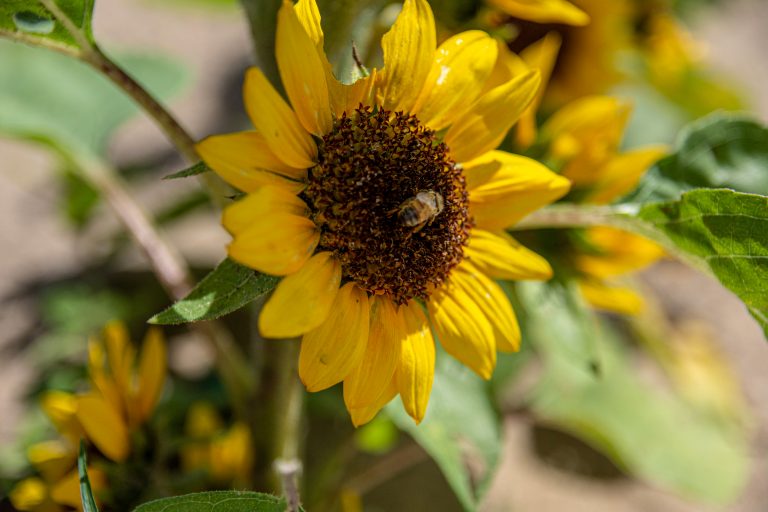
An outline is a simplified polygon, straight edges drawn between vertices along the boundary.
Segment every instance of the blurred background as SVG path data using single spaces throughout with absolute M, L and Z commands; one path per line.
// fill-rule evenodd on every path
M 79 377 L 62 362 L 81 356 L 83 338 L 116 315 L 134 321 L 142 333 L 141 321 L 168 305 L 145 264 L 96 194 L 48 152 L 30 143 L 0 137 L 0 326 L 0 470 L 9 475 L 23 463 L 23 439 L 39 437 L 43 422 L 27 400 L 42 387 L 55 388 Z M 733 372 L 738 388 L 743 391 L 750 443 L 749 479 L 737 502 L 725 507 L 707 507 L 626 476 L 610 460 L 576 439 L 535 421 L 531 416 L 512 407 L 504 416 L 500 467 L 481 509 L 487 511 L 669 511 L 727 510 L 734 512 L 762 512 L 768 505 L 768 351 L 760 329 L 737 299 L 713 280 L 672 261 L 664 261 L 641 273 L 640 284 L 652 294 L 675 328 L 691 330 L 713 342 L 717 355 Z M 156 59 L 146 68 L 182 125 L 196 137 L 239 129 L 246 124 L 240 90 L 244 70 L 254 62 L 249 27 L 237 3 L 225 0 L 103 0 L 97 3 L 94 18 L 95 35 L 109 53 L 142 53 Z M 117 129 L 108 143 L 107 156 L 122 173 L 141 204 L 162 220 L 162 229 L 201 275 L 223 259 L 228 238 L 194 180 L 159 181 L 161 177 L 184 166 L 162 133 L 147 119 L 138 115 Z M 768 4 L 765 0 L 687 1 L 682 8 L 685 22 L 711 72 L 739 94 L 746 109 L 768 123 L 768 60 L 764 56 L 768 43 Z M 625 140 L 629 144 L 654 142 L 673 143 L 672 136 L 688 119 L 656 115 L 657 98 L 631 84 L 617 83 L 616 92 L 634 99 L 636 112 Z M 451 494 L 433 462 L 424 457 L 393 480 L 375 488 L 368 499 L 385 510 L 427 510 L 414 505 L 398 505 L 398 496 L 419 494 L 426 480 L 435 493 Z M 213 355 L 205 342 L 177 328 L 168 331 L 171 371 L 188 379 L 200 378 L 210 373 Z M 633 361 L 648 386 L 660 385 L 658 370 L 641 357 Z M 441 510 L 459 510 L 457 503 L 447 502 Z M 515 390 L 510 390 L 509 403 L 516 403 Z M 110 98 L 103 98 L 103 108 L 110 108 Z M 439 19 L 441 2 L 433 2 Z

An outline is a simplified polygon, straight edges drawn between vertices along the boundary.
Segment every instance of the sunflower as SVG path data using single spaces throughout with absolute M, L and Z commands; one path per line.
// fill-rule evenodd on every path
M 257 325 L 265 338 L 302 337 L 298 374 L 309 391 L 320 391 L 343 381 L 344 401 L 356 426 L 367 422 L 398 393 L 407 412 L 418 422 L 424 417 L 434 375 L 435 353 L 433 330 L 445 350 L 487 380 L 496 364 L 496 351 L 518 351 L 520 331 L 508 299 L 493 279 L 548 279 L 552 273 L 549 264 L 505 234 L 503 230 L 536 209 L 566 194 L 570 183 L 531 159 L 494 150 L 537 94 L 539 74 L 530 70 L 511 76 L 509 64 L 499 55 L 497 42 L 481 31 L 462 32 L 437 45 L 432 11 L 425 0 L 408 0 L 383 42 L 384 66 L 352 84 L 342 84 L 334 77 L 324 51 L 319 11 L 314 0 L 300 0 L 296 5 L 286 0 L 277 14 L 276 59 L 290 107 L 257 67 L 247 71 L 243 99 L 256 131 L 211 136 L 197 145 L 201 157 L 222 177 L 248 195 L 224 210 L 223 223 L 234 239 L 227 249 L 231 258 L 258 271 L 284 277 L 263 307 Z
M 572 190 L 566 200 L 588 204 L 608 204 L 632 191 L 648 168 L 666 154 L 667 148 L 661 145 L 652 145 L 623 152 L 619 148 L 632 108 L 627 101 L 608 96 L 589 96 L 569 103 L 550 117 L 541 129 L 542 142 L 549 147 L 548 157 L 572 183 Z M 581 230 L 577 238 L 580 246 L 571 260 L 580 276 L 579 285 L 584 296 L 592 305 L 601 309 L 624 314 L 636 314 L 643 308 L 643 301 L 632 289 L 622 285 L 619 278 L 631 272 L 639 270 L 655 262 L 664 256 L 664 250 L 657 244 L 644 238 L 612 227 L 602 226 Z

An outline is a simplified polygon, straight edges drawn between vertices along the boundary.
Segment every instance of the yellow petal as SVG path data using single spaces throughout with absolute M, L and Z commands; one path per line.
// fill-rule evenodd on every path
M 413 300 L 407 305 L 401 307 L 404 320 L 406 336 L 402 343 L 396 377 L 398 391 L 402 399 L 405 410 L 419 424 L 423 419 L 425 414 L 433 383 L 435 366 L 435 350 L 434 341 L 429 324 L 420 305 Z
M 308 218 L 281 212 L 267 215 L 247 229 L 236 235 L 233 241 L 228 247 L 228 254 L 232 259 L 252 268 L 265 273 L 278 276 L 292 274 L 304 265 L 313 253 L 319 241 L 319 233 L 315 224 Z
M 488 0 L 490 4 L 504 12 L 514 17 L 543 24 L 554 23 L 558 23 L 576 26 L 583 26 L 588 24 L 590 20 L 589 15 L 577 7 L 565 0 Z
M 58 479 L 71 469 L 75 462 L 76 456 L 71 444 L 60 440 L 52 440 L 34 444 L 27 449 L 27 456 L 30 462 L 40 473 L 47 481 L 54 481 Z
M 165 342 L 161 330 L 153 327 L 147 333 L 143 345 L 139 365 L 137 398 L 138 402 L 139 423 L 150 417 L 161 394 L 165 380 L 167 367 L 167 359 Z
M 640 313 L 644 307 L 644 301 L 635 291 L 629 288 L 620 286 L 612 286 L 597 280 L 579 281 L 579 288 L 586 301 L 596 308 L 615 313 L 629 315 L 635 315 Z
M 121 403 L 111 403 L 116 410 L 126 412 L 125 408 L 129 403 L 131 396 L 131 385 L 136 351 L 130 340 L 129 334 L 125 325 L 119 321 L 111 321 L 104 327 L 104 342 L 106 349 L 107 360 L 112 374 L 112 379 L 121 398 Z
M 290 167 L 304 169 L 312 167 L 317 154 L 317 147 L 311 136 L 303 127 L 294 113 L 258 68 L 250 68 L 246 74 L 244 86 L 244 97 L 247 112 L 258 132 L 263 135 L 271 151 Z
M 259 317 L 259 328 L 262 336 L 269 338 L 289 338 L 304 334 L 320 326 L 328 317 L 331 307 L 338 292 L 341 278 L 341 265 L 330 252 L 321 252 L 311 257 L 302 268 L 282 280 L 264 306 Z
M 122 462 L 127 458 L 130 448 L 127 428 L 125 422 L 116 411 L 113 405 L 108 403 L 98 394 L 92 393 L 77 398 L 77 417 L 84 429 L 89 440 L 106 456 L 116 462 Z
M 384 386 L 384 389 L 379 398 L 372 404 L 367 406 L 356 408 L 348 408 L 352 422 L 355 427 L 359 427 L 367 423 L 373 419 L 383 407 L 389 403 L 397 394 L 397 387 L 394 374 Z
M 601 279 L 617 276 L 642 269 L 662 258 L 665 253 L 664 249 L 656 243 L 637 235 L 614 228 L 601 226 L 589 228 L 585 233 L 586 242 L 594 248 L 595 254 L 580 253 L 576 258 L 575 265 L 582 273 Z
M 537 133 L 536 114 L 544 94 L 556 61 L 562 40 L 561 36 L 555 32 L 550 32 L 542 39 L 526 48 L 520 55 L 530 69 L 538 70 L 541 74 L 541 85 L 536 96 L 529 106 L 521 116 L 516 128 L 516 141 L 519 147 L 526 149 L 536 141 Z
M 391 111 L 411 112 L 416 102 L 431 68 L 436 45 L 436 34 L 432 10 L 426 0 L 405 0 L 402 11 L 390 30 L 382 38 L 384 66 L 384 75 L 381 93 L 384 108 Z
M 107 358 L 104 343 L 92 338 L 89 342 L 89 375 L 94 386 L 107 401 L 114 404 L 120 404 L 122 400 L 118 387 L 112 376 L 107 370 Z
M 299 375 L 309 392 L 319 391 L 342 381 L 359 362 L 365 350 L 369 332 L 369 312 L 370 308 L 367 293 L 350 281 L 339 290 L 329 316 L 319 327 L 305 334 L 302 340 L 299 362 Z
M 400 347 L 406 335 L 402 311 L 397 309 L 390 299 L 379 296 L 374 296 L 371 301 L 370 323 L 369 336 L 365 351 L 358 365 L 344 380 L 344 398 L 346 405 L 349 410 L 361 408 L 377 404 L 386 390 L 388 382 L 393 378 L 400 356 Z
M 50 508 L 41 508 L 48 498 L 48 486 L 39 478 L 35 477 L 31 477 L 23 480 L 15 485 L 8 495 L 11 503 L 16 510 L 23 511 L 50 511 L 54 509 Z
M 459 286 L 453 283 L 455 271 L 446 285 L 433 293 L 428 305 L 429 314 L 439 341 L 446 351 L 485 379 L 490 379 L 496 364 L 496 349 L 493 329 L 480 308 L 470 296 Z
M 270 187 L 260 187 L 244 198 L 227 207 L 224 212 L 222 219 L 222 224 L 232 235 L 237 235 L 245 231 L 254 225 L 263 222 L 265 218 L 278 212 L 305 217 L 310 213 L 306 204 L 294 194 L 282 188 Z
M 615 156 L 622 138 L 624 129 L 631 113 L 630 103 L 617 98 L 604 96 L 589 96 L 569 103 L 554 114 L 543 126 L 541 132 L 542 140 L 549 143 L 550 159 L 563 163 L 562 174 L 577 187 L 591 185 L 600 179 L 600 170 Z
M 540 163 L 529 158 L 500 151 L 492 151 L 472 161 L 464 164 L 465 174 L 470 195 L 470 209 L 478 227 L 490 230 L 499 230 L 509 227 L 533 211 L 546 205 L 565 195 L 571 186 L 568 180 L 552 172 Z
M 481 310 L 493 329 L 496 347 L 499 351 L 510 352 L 515 352 L 519 350 L 520 342 L 520 330 L 512 306 L 502 289 L 468 262 L 464 261 L 455 272 L 454 282 L 464 290 L 468 296 Z
M 331 65 L 324 51 L 324 37 L 319 10 L 315 0 L 300 0 L 295 6 L 296 16 L 309 37 L 313 42 L 315 46 L 315 50 L 322 64 L 323 69 L 328 91 L 331 111 L 339 118 L 346 109 L 347 102 L 346 97 L 347 91 L 350 86 L 345 85 L 339 82 L 334 76 Z M 357 106 L 356 102 L 353 106 L 353 108 Z
M 502 141 L 508 131 L 512 127 L 534 98 L 538 90 L 541 80 L 539 71 L 530 71 L 499 86 L 486 93 L 477 100 L 468 111 L 456 120 L 446 134 L 445 141 L 453 158 L 458 162 L 464 162 L 496 148 Z
M 525 247 L 508 235 L 504 233 L 495 234 L 481 229 L 473 229 L 469 241 L 469 245 L 465 249 L 465 254 L 467 258 L 477 269 L 495 279 L 518 280 L 546 280 L 552 278 L 552 269 L 548 262 L 542 257 Z
M 275 47 L 276 58 L 283 85 L 300 122 L 308 132 L 321 136 L 330 131 L 332 126 L 331 112 L 323 62 L 317 52 L 315 43 L 310 37 L 297 16 L 293 3 L 289 0 L 284 0 L 281 8 L 278 13 Z
M 76 417 L 77 407 L 77 398 L 72 394 L 59 391 L 47 391 L 41 398 L 40 404 L 43 411 L 47 415 L 58 431 L 74 445 L 76 445 L 83 433 L 82 427 Z
M 482 90 L 482 95 L 498 87 L 507 83 L 513 78 L 524 74 L 530 71 L 531 69 L 520 56 L 514 53 L 508 48 L 507 44 L 500 40 L 496 40 L 497 46 L 496 52 L 497 56 L 492 72 L 486 81 Z
M 493 69 L 497 53 L 497 43 L 484 32 L 473 30 L 457 34 L 442 43 L 438 48 L 423 90 L 415 108 L 422 123 L 435 131 L 446 127 L 470 104 L 478 97 L 488 77 Z
M 51 497 L 57 503 L 78 509 L 78 511 L 81 507 L 80 484 L 78 470 L 75 469 L 66 476 L 51 486 Z M 106 488 L 106 476 L 103 472 L 96 468 L 89 466 L 87 469 L 91 487 L 95 494 L 99 490 Z
M 196 145 L 197 152 L 206 163 L 210 167 L 226 181 L 242 191 L 251 192 L 264 185 L 279 186 L 298 193 L 305 185 L 295 180 L 302 180 L 306 178 L 306 170 L 288 166 L 273 153 L 263 136 L 254 131 L 248 131 L 207 137 Z
M 654 146 L 630 151 L 616 156 L 600 169 L 598 180 L 591 188 L 583 202 L 599 204 L 607 204 L 620 197 L 624 196 L 635 188 L 643 175 L 649 167 L 663 157 L 668 152 L 665 146 Z

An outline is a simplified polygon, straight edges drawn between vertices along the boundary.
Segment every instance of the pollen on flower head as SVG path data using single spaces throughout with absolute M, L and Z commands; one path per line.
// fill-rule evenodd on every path
M 336 120 L 332 130 L 320 141 L 318 164 L 309 170 L 307 187 L 303 195 L 312 212 L 312 218 L 321 230 L 320 250 L 332 251 L 342 264 L 344 279 L 353 281 L 371 293 L 388 295 L 395 303 L 402 304 L 413 298 L 426 299 L 431 286 L 443 283 L 451 270 L 461 261 L 471 226 L 468 210 L 468 195 L 462 171 L 448 156 L 446 144 L 437 141 L 435 133 L 421 125 L 415 116 L 362 106 Z M 401 204 L 423 191 L 437 192 L 443 200 L 443 209 L 417 230 L 401 222 L 396 212 Z

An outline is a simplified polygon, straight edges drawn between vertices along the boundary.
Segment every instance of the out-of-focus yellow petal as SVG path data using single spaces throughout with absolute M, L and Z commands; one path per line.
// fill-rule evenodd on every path
M 356 408 L 348 408 L 352 422 L 355 427 L 359 427 L 371 421 L 385 405 L 391 401 L 397 394 L 396 377 L 393 375 L 389 380 L 389 382 L 383 385 L 383 391 L 377 400 L 370 405 Z
M 475 268 L 471 263 L 464 261 L 455 272 L 454 282 L 461 287 L 482 311 L 493 329 L 494 333 L 496 348 L 501 351 L 508 352 L 515 352 L 519 350 L 521 335 L 515 314 L 507 297 L 499 286 Z
M 130 340 L 129 334 L 125 325 L 119 321 L 111 321 L 105 327 L 103 332 L 107 358 L 112 375 L 112 379 L 121 398 L 121 402 L 111 404 L 116 410 L 125 413 L 131 399 L 132 380 L 136 351 Z
M 313 166 L 317 153 L 317 147 L 311 136 L 303 127 L 295 114 L 277 92 L 258 68 L 250 68 L 246 74 L 244 86 L 244 97 L 247 112 L 258 132 L 264 136 L 267 144 L 273 153 L 290 167 L 306 169 Z
M 259 317 L 259 328 L 262 336 L 269 338 L 289 338 L 304 334 L 320 326 L 328 317 L 331 307 L 338 292 L 341 278 L 341 265 L 330 252 L 321 252 L 311 257 L 302 268 L 282 280 L 264 306 Z
M 139 365 L 137 396 L 139 416 L 139 423 L 150 417 L 161 394 L 165 380 L 167 368 L 167 358 L 165 342 L 161 330 L 153 327 L 149 329 L 144 340 Z
M 210 404 L 206 402 L 196 402 L 189 408 L 185 424 L 185 433 L 188 439 L 181 448 L 180 452 L 182 468 L 186 471 L 198 469 L 207 469 L 210 465 L 210 444 L 214 435 L 223 429 L 222 421 L 216 409 Z
M 433 293 L 428 303 L 429 314 L 438 339 L 447 352 L 485 379 L 490 379 L 496 364 L 496 349 L 493 328 L 474 299 L 467 294 L 464 289 L 453 282 L 455 275 L 455 271 L 447 284 Z
M 344 399 L 348 410 L 363 408 L 377 404 L 386 390 L 388 382 L 393 378 L 400 356 L 400 347 L 406 335 L 402 310 L 399 311 L 390 299 L 379 296 L 374 296 L 371 301 L 369 339 L 364 353 L 358 365 L 344 380 Z
M 27 456 L 30 462 L 40 473 L 47 481 L 54 481 L 58 479 L 73 467 L 76 457 L 75 451 L 70 443 L 59 440 L 51 440 L 34 444 L 27 449 Z
M 401 346 L 399 362 L 396 374 L 396 380 L 398 391 L 402 399 L 405 410 L 418 424 L 423 420 L 427 407 L 433 383 L 435 366 L 435 350 L 434 341 L 428 321 L 421 307 L 417 302 L 412 300 L 409 304 L 401 307 L 404 321 L 406 336 Z
M 442 43 L 438 48 L 423 90 L 415 107 L 422 124 L 434 130 L 440 130 L 446 127 L 478 97 L 494 66 L 497 53 L 497 43 L 484 32 L 473 30 L 457 34 Z
M 77 397 L 77 418 L 82 425 L 89 440 L 106 456 L 116 462 L 122 462 L 128 457 L 130 447 L 127 427 L 124 420 L 116 411 L 113 405 L 108 403 L 98 394 L 92 393 L 87 395 Z
M 663 146 L 653 146 L 630 151 L 616 156 L 600 169 L 598 180 L 591 189 L 583 201 L 596 204 L 607 204 L 620 197 L 624 196 L 635 188 L 643 175 L 650 166 L 664 156 L 667 152 L 667 148 Z
M 107 359 L 104 345 L 101 341 L 94 339 L 90 339 L 88 345 L 88 356 L 89 360 L 88 364 L 89 374 L 94 387 L 103 395 L 108 402 L 115 404 L 120 404 L 122 400 L 118 387 L 112 376 L 107 370 Z
M 381 91 L 383 108 L 392 111 L 411 112 L 416 102 L 431 68 L 436 46 L 436 34 L 432 10 L 426 0 L 405 0 L 402 11 L 390 30 L 382 38 L 383 57 L 384 61 L 383 82 Z
M 465 249 L 465 256 L 477 269 L 495 279 L 520 280 L 546 280 L 552 278 L 552 268 L 544 258 L 523 246 L 512 237 L 504 233 L 495 234 L 481 229 L 473 229 L 469 241 L 469 245 Z
M 617 276 L 642 269 L 662 258 L 665 253 L 664 249 L 654 242 L 634 234 L 614 228 L 602 226 L 586 229 L 586 241 L 596 250 L 596 254 L 579 253 L 576 258 L 575 265 L 582 273 L 601 279 Z
M 589 96 L 569 103 L 554 114 L 543 126 L 541 131 L 542 139 L 548 143 L 551 158 L 565 163 L 562 174 L 573 182 L 575 186 L 589 185 L 600 179 L 599 171 L 616 153 L 622 138 L 624 129 L 631 113 L 631 107 L 629 103 L 618 98 L 605 96 Z
M 454 121 L 445 136 L 445 141 L 449 148 L 452 158 L 458 162 L 465 162 L 496 148 L 502 141 L 508 131 L 512 127 L 534 98 L 540 85 L 540 72 L 530 71 L 484 94 L 471 106 L 467 112 Z
M 76 417 L 77 407 L 77 398 L 72 394 L 59 391 L 47 391 L 41 398 L 40 404 L 43 411 L 49 418 L 59 432 L 75 446 L 79 441 L 83 434 L 83 429 Z
M 541 74 L 541 85 L 536 96 L 529 106 L 521 116 L 516 128 L 516 140 L 519 147 L 526 149 L 535 142 L 537 135 L 536 114 L 542 99 L 555 64 L 562 40 L 561 36 L 555 32 L 550 32 L 542 39 L 526 48 L 520 55 L 530 69 L 538 70 Z
M 247 229 L 236 235 L 234 240 L 228 247 L 228 254 L 232 259 L 252 268 L 265 273 L 278 276 L 291 274 L 299 270 L 307 261 L 313 253 L 319 241 L 319 233 L 315 224 L 307 217 L 280 212 L 267 215 Z
M 579 282 L 580 290 L 586 301 L 596 308 L 611 312 L 628 315 L 635 315 L 640 313 L 644 307 L 644 301 L 635 291 L 627 287 L 607 285 L 603 282 L 596 280 L 583 280 Z
M 210 469 L 212 477 L 218 481 L 225 481 L 237 485 L 245 485 L 249 478 L 253 464 L 253 451 L 249 427 L 240 421 L 233 425 L 225 435 L 216 440 L 211 446 Z
M 497 39 L 497 58 L 491 73 L 483 86 L 481 94 L 484 94 L 508 82 L 513 78 L 524 74 L 530 71 L 531 69 L 520 56 L 511 51 L 503 41 Z
M 309 392 L 320 391 L 341 382 L 359 362 L 365 350 L 369 332 L 369 301 L 366 292 L 350 281 L 340 289 L 328 317 L 323 324 L 303 336 L 299 360 L 299 376 Z
M 321 136 L 330 131 L 332 122 L 328 90 L 323 63 L 317 52 L 315 44 L 300 21 L 291 0 L 284 0 L 281 8 L 278 13 L 275 47 L 276 58 L 283 85 L 300 122 L 308 132 Z
M 253 130 L 222 135 L 209 136 L 196 145 L 197 152 L 208 165 L 228 183 L 245 192 L 252 192 L 261 186 L 272 184 L 298 193 L 305 185 L 295 180 L 302 180 L 306 178 L 306 169 L 299 169 L 288 166 L 273 153 L 263 136 Z
M 48 498 L 48 487 L 40 478 L 34 477 L 30 477 L 21 481 L 13 487 L 8 496 L 12 505 L 16 510 L 23 511 L 39 511 L 52 512 L 56 509 L 45 503 Z
M 265 217 L 279 213 L 283 213 L 305 217 L 309 212 L 307 205 L 294 194 L 282 188 L 268 187 L 261 187 L 244 198 L 227 207 L 224 212 L 222 222 L 225 228 L 233 235 L 240 234 L 254 225 L 264 221 Z
M 50 487 L 51 497 L 57 503 L 78 509 L 81 509 L 81 502 L 79 476 L 77 468 Z M 95 494 L 98 490 L 106 488 L 106 475 L 99 469 L 89 466 L 87 469 L 91 487 Z
M 529 158 L 500 151 L 491 151 L 472 161 L 464 164 L 467 186 L 470 191 L 470 209 L 478 227 L 489 230 L 500 230 L 512 225 L 530 213 L 552 202 L 566 194 L 571 186 L 568 180 L 552 172 L 540 163 Z
M 583 26 L 588 24 L 590 20 L 589 15 L 574 5 L 565 0 L 488 0 L 491 5 L 514 17 L 543 24 L 556 23 L 577 26 Z

